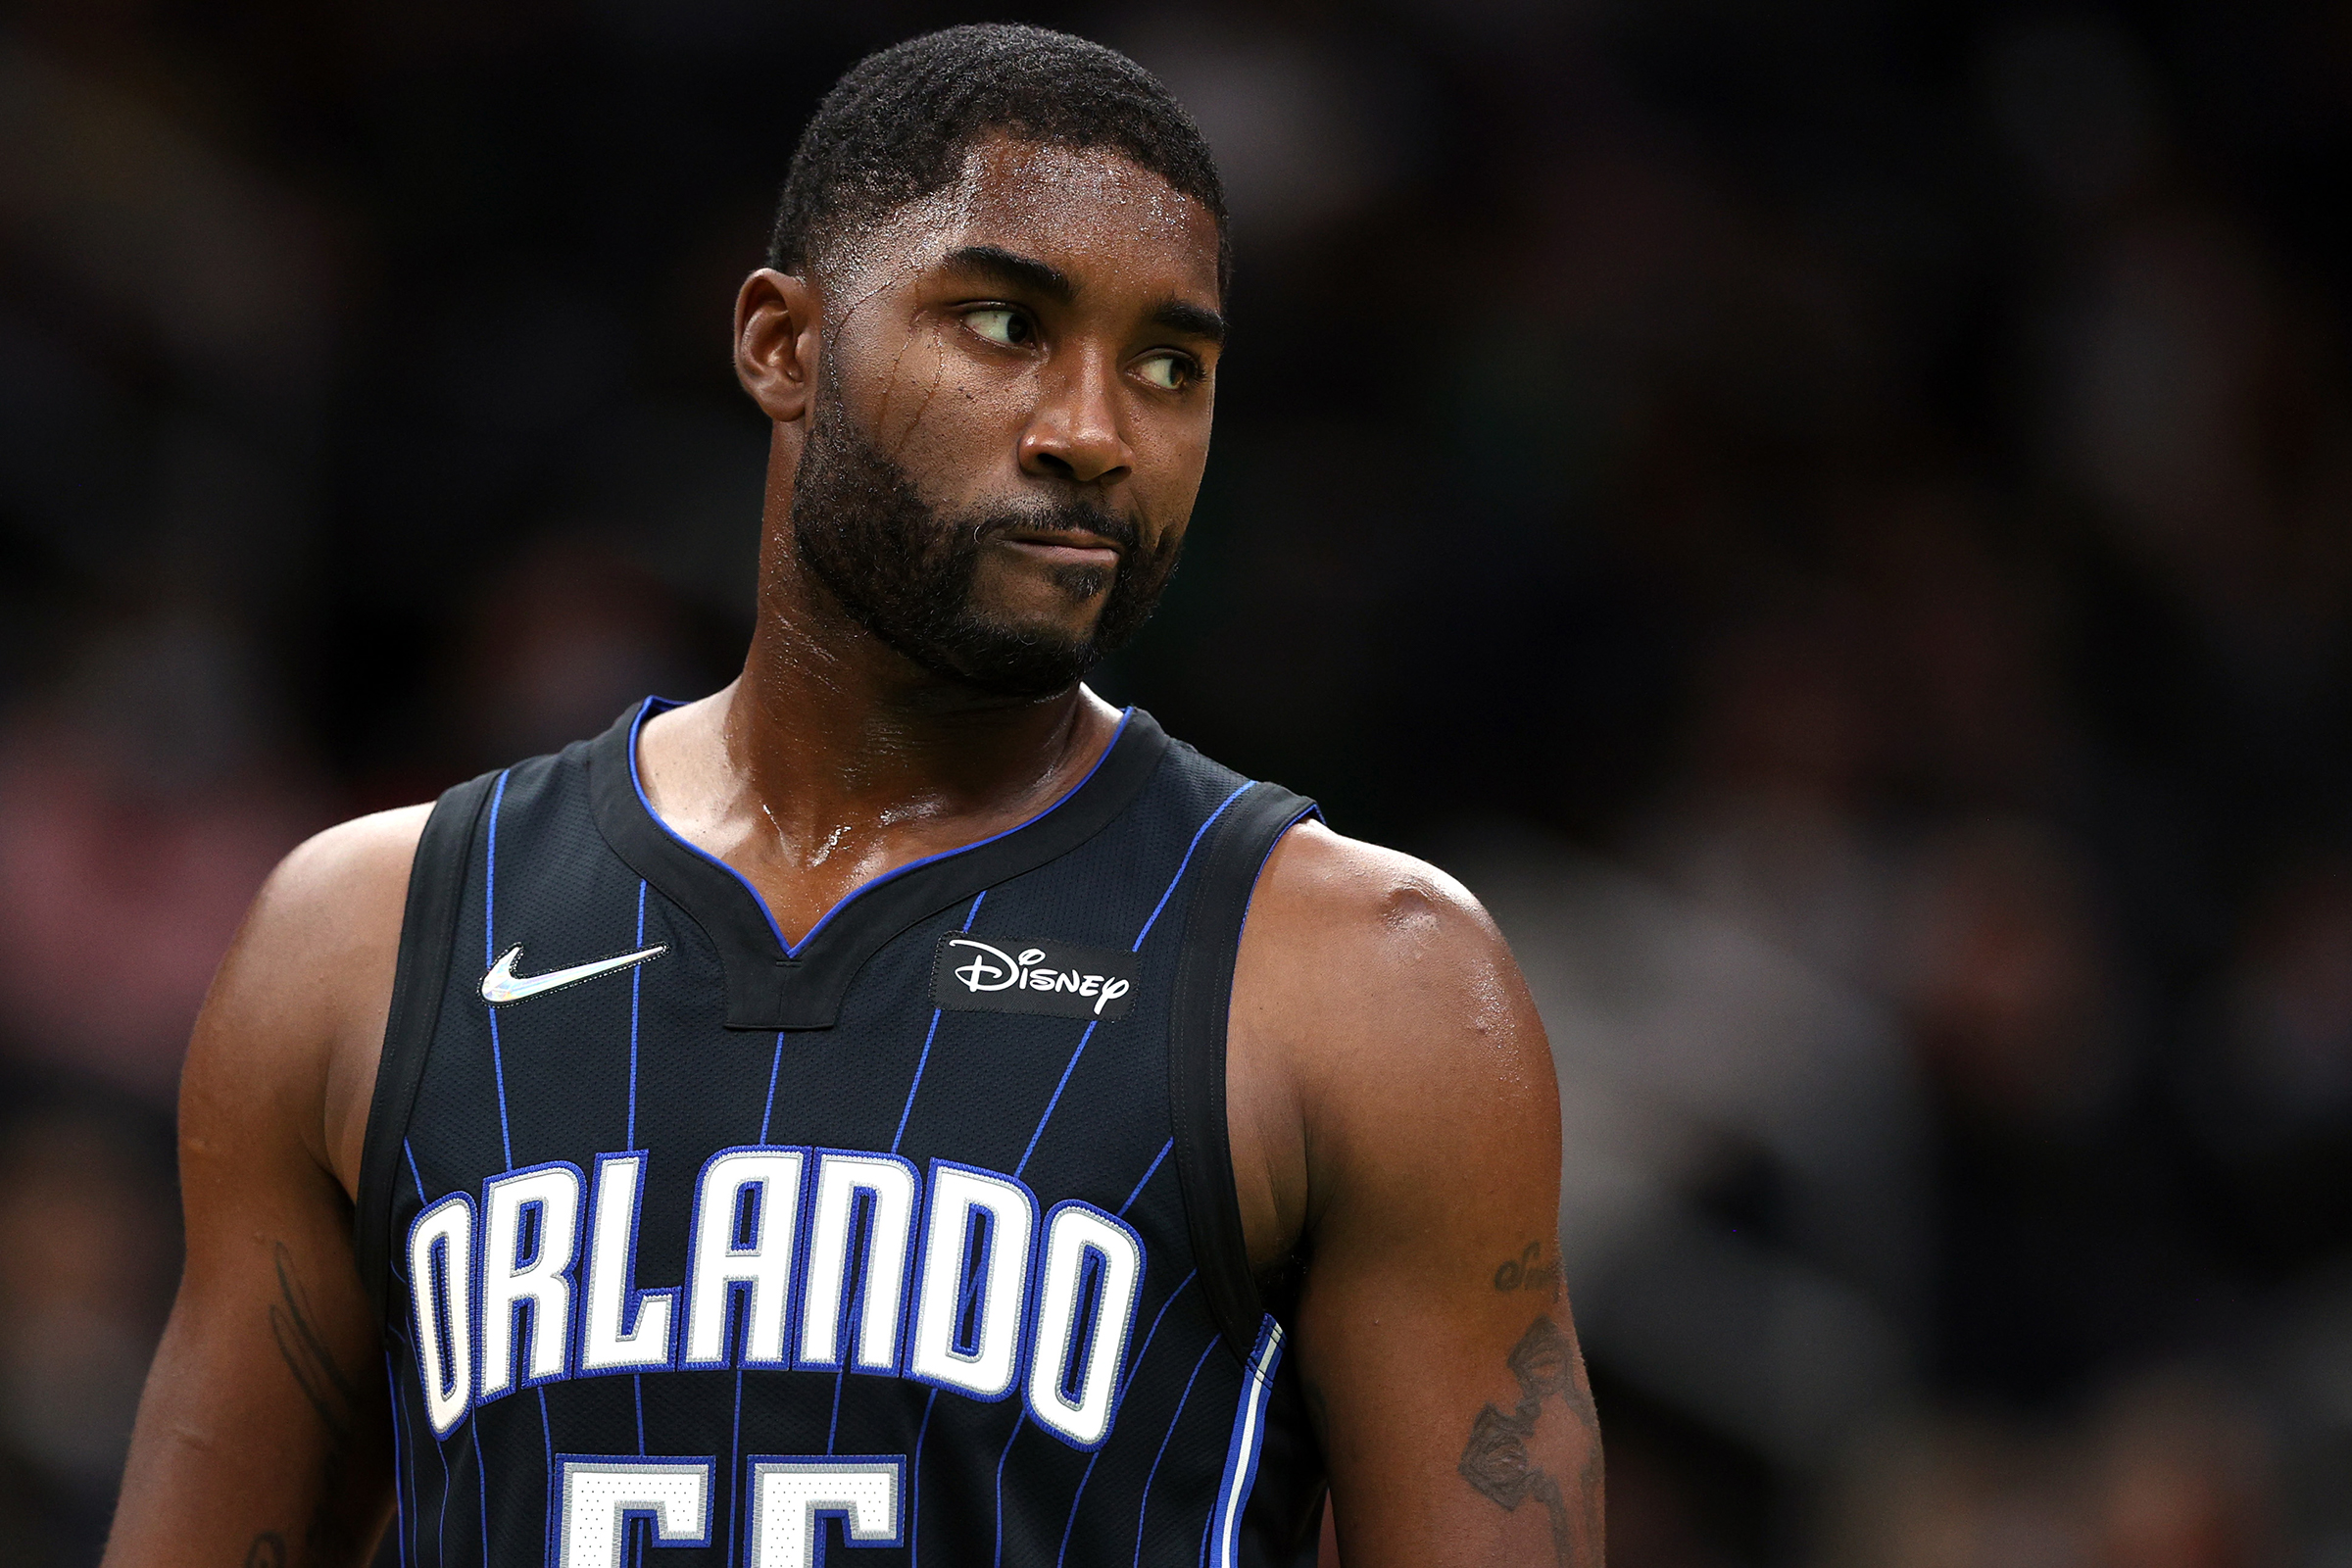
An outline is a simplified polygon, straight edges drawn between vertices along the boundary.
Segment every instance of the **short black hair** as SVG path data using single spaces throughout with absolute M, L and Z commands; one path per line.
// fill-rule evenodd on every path
M 1070 149 L 1109 148 L 1204 207 L 1215 217 L 1219 234 L 1218 280 L 1221 297 L 1231 276 L 1228 220 L 1222 185 L 1206 141 L 1187 112 L 1155 76 L 1115 50 L 1069 34 L 1026 25 L 993 24 L 953 26 L 913 38 L 869 55 L 851 68 L 830 90 L 802 133 L 781 194 L 766 263 L 779 270 L 803 272 L 833 239 L 955 182 L 969 148 L 993 132 Z

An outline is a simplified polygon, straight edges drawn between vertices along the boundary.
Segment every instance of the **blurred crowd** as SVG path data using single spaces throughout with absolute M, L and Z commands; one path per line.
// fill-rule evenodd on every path
M 1521 955 L 1555 1045 L 1567 1125 L 1563 1247 L 1607 1435 L 1616 1568 L 2341 1568 L 2352 1563 L 2352 11 L 2278 0 L 1992 4 L 1214 1 L 1026 11 L 1123 47 L 1162 74 L 1209 131 L 1230 181 L 1239 264 L 1215 454 L 1185 566 L 1156 624 L 1097 682 L 1221 759 L 1321 798 L 1337 827 L 1431 855 L 1485 898 Z M 822 8 L 792 0 L 14 1 L 0 10 L 0 1556 L 33 1564 L 94 1561 L 138 1383 L 177 1267 L 168 1133 L 178 1054 L 213 966 L 267 867 L 306 832 L 593 731 L 645 691 L 689 697 L 726 679 L 748 623 L 764 431 L 731 383 L 727 315 L 803 116 L 859 52 L 967 13 L 915 0 Z

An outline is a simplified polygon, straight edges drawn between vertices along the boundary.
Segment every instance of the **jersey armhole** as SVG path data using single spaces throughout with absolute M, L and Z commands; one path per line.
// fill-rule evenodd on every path
M 1263 1327 L 1266 1309 L 1250 1264 L 1232 1160 L 1227 1116 L 1226 1074 L 1229 1014 L 1239 943 L 1257 879 L 1281 835 L 1319 808 L 1313 802 L 1272 784 L 1251 785 L 1229 808 L 1211 835 L 1192 892 L 1172 1001 L 1170 1048 L 1171 1095 L 1177 1173 L 1203 1297 L 1231 1352 L 1247 1366 Z
M 389 1014 L 367 1124 L 356 1201 L 355 1249 L 361 1273 L 379 1322 L 388 1308 L 391 1202 L 398 1184 L 401 1146 L 446 991 L 468 850 L 496 774 L 491 772 L 450 789 L 437 800 L 419 838 L 409 878 Z

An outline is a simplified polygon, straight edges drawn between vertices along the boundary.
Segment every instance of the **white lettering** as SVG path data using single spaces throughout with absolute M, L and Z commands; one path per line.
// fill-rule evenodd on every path
M 621 1568 L 630 1519 L 649 1517 L 654 1544 L 667 1546 L 710 1545 L 711 1460 L 640 1459 L 565 1456 L 562 1457 L 554 1568 Z
M 795 1250 L 803 1152 L 760 1148 L 723 1152 L 707 1162 L 698 1185 L 695 1223 L 691 1244 L 686 1365 L 726 1365 L 727 1331 L 736 1285 L 749 1284 L 741 1365 L 785 1365 L 784 1332 Z M 738 1217 L 748 1200 L 752 1208 L 749 1238 L 737 1246 Z
M 825 1514 L 842 1516 L 844 1541 L 851 1545 L 902 1545 L 903 1457 L 882 1458 L 806 1459 L 753 1459 L 750 1468 L 754 1497 L 747 1554 L 748 1568 L 814 1568 L 822 1559 L 819 1534 Z
M 886 1374 L 897 1370 L 899 1326 L 913 1237 L 916 1176 L 908 1163 L 888 1155 L 827 1152 L 818 1156 L 809 1252 L 803 1283 L 799 1364 L 831 1367 L 842 1362 L 843 1323 L 855 1239 L 851 1231 L 858 1194 L 871 1198 L 862 1285 L 863 1303 L 858 1319 L 856 1364 L 859 1371 Z
M 1035 1340 L 1026 1390 L 1027 1410 L 1039 1423 L 1079 1447 L 1094 1447 L 1107 1435 L 1140 1290 L 1145 1255 L 1137 1235 L 1119 1220 L 1082 1203 L 1066 1202 L 1055 1207 L 1048 1222 Z M 1081 1320 L 1090 1258 L 1097 1278 L 1091 1325 Z
M 644 1165 L 642 1153 L 605 1156 L 599 1160 L 594 1196 L 586 1282 L 586 1299 L 579 1359 L 581 1372 L 604 1372 L 669 1365 L 676 1291 L 671 1289 L 633 1293 L 635 1243 Z
M 467 1195 L 455 1193 L 421 1213 L 412 1226 L 408 1249 L 417 1357 L 429 1422 L 436 1437 L 448 1437 L 470 1405 L 472 1353 L 472 1261 L 473 1206 Z
M 1024 1186 L 1005 1177 L 939 1163 L 933 1167 L 914 1331 L 908 1358 L 909 1375 L 993 1401 L 1013 1388 L 1036 1212 L 1035 1200 Z M 978 1312 L 969 1351 L 957 1347 L 962 1309 L 970 1283 L 978 1285 Z M 984 1227 L 986 1238 L 976 1282 L 968 1281 L 964 1266 L 974 1232 Z
M 1072 1446 L 1094 1447 L 1109 1433 L 1148 1260 L 1139 1237 L 1118 1218 L 1072 1200 L 1042 1218 L 1035 1195 L 1014 1177 L 935 1161 L 927 1195 L 913 1165 L 894 1154 L 762 1146 L 722 1151 L 706 1162 L 693 1191 L 684 1283 L 641 1290 L 636 1250 L 650 1157 L 640 1151 L 599 1155 L 593 1181 L 566 1163 L 506 1173 L 429 1206 L 411 1223 L 405 1250 L 416 1370 L 433 1435 L 447 1439 L 476 1404 L 563 1376 L 690 1367 L 788 1366 L 904 1376 L 987 1401 L 1018 1394 L 1039 1424 Z M 1103 981 L 1096 1001 L 1114 998 L 1125 982 Z M 800 1235 L 806 1190 L 808 1233 Z
M 480 1400 L 496 1399 L 515 1387 L 514 1352 L 524 1350 L 523 1383 L 559 1378 L 567 1370 L 572 1298 L 568 1274 L 575 1260 L 581 1183 L 579 1171 L 565 1163 L 539 1167 L 492 1179 L 484 1187 Z M 525 1217 L 537 1213 L 536 1234 L 527 1262 L 522 1256 Z M 518 1315 L 528 1326 L 517 1332 Z
M 898 1546 L 905 1544 L 899 1532 L 899 1501 L 906 1460 L 895 1455 L 884 1460 L 752 1460 L 753 1507 L 748 1568 L 814 1568 L 824 1557 L 818 1538 L 825 1514 L 842 1515 L 842 1540 L 854 1546 Z
M 969 962 L 951 971 L 974 993 L 1000 991 L 1019 985 L 1023 979 L 1020 969 L 1010 957 L 992 946 L 965 937 L 951 940 L 950 946 L 973 950 L 974 955 Z

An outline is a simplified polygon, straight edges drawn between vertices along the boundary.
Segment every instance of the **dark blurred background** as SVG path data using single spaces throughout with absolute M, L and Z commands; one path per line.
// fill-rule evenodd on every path
M 1319 796 L 1339 828 L 1429 854 L 1485 896 L 1521 952 L 1555 1042 L 1568 1122 L 1564 1246 L 1607 1430 L 1616 1568 L 2214 1568 L 2352 1565 L 2352 6 L 2247 0 L 2125 5 L 1267 0 L 1021 12 L 1128 48 L 1192 105 L 1225 163 L 1240 259 L 1216 449 L 1189 558 L 1158 622 L 1098 684 L 1229 762 Z M 90 1562 L 175 1260 L 168 1135 L 178 1053 L 211 969 L 261 875 L 302 834 L 592 731 L 647 690 L 691 697 L 727 679 L 747 630 L 764 429 L 731 380 L 728 314 L 805 113 L 852 58 L 928 25 L 1000 14 L 894 0 L 823 8 L 776 0 L 17 0 L 0 11 L 0 1514 L 6 1561 Z

